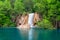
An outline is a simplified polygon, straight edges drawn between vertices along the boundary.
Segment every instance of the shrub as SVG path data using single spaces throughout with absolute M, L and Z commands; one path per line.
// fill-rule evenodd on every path
M 40 22 L 41 21 L 37 22 L 38 27 L 43 28 L 52 29 L 53 27 L 52 23 L 48 20 L 46 19 L 44 19 Z

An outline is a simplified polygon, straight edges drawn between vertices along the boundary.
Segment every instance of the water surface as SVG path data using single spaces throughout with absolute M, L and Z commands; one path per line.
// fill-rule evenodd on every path
M 35 29 L 31 29 L 27 30 L 29 29 L 23 30 L 15 28 L 0 28 L 0 40 L 60 40 L 60 29 L 58 30 L 53 30 L 43 29 L 39 29 L 33 28 Z

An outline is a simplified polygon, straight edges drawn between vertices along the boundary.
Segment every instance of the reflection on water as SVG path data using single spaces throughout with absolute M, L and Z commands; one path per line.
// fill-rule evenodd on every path
M 31 29 L 27 30 L 29 29 L 24 30 L 20 30 L 16 28 L 0 28 L 0 40 L 60 40 L 60 30 L 52 30 L 40 29 Z
M 29 36 L 28 40 L 33 40 L 33 29 L 30 29 L 29 32 L 28 36 Z

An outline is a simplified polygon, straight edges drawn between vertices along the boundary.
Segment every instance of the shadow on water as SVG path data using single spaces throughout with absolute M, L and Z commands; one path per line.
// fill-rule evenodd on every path
M 33 28 L 24 30 L 22 30 L 15 28 L 0 28 L 0 40 L 60 40 L 60 29 L 56 30 L 51 30 L 45 29 L 47 30 L 43 29 L 38 29 L 34 28 L 33 30 Z

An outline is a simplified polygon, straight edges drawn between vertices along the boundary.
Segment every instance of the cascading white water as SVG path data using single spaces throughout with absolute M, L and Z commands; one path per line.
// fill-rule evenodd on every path
M 30 13 L 29 16 L 28 20 L 28 24 L 29 24 L 31 28 L 34 27 L 33 24 L 34 13 Z M 33 33 L 32 35 L 33 31 L 32 32 L 33 29 L 30 29 L 29 33 L 29 37 L 28 40 L 33 40 Z
M 33 23 L 34 13 L 30 13 L 29 15 L 28 22 L 29 26 L 30 24 L 30 27 L 33 27 Z

